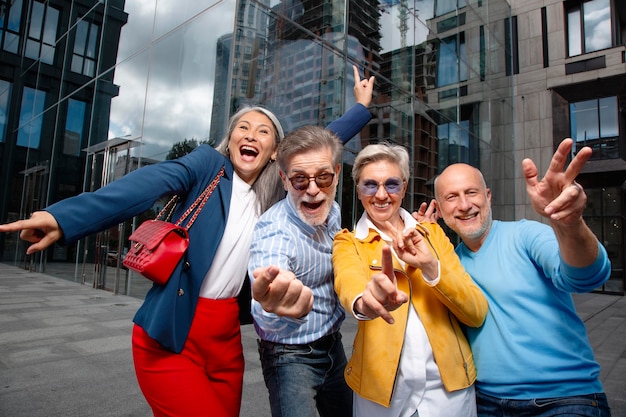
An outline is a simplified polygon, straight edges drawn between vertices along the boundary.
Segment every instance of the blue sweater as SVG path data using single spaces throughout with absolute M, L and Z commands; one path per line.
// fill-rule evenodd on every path
M 483 327 L 466 329 L 478 372 L 477 388 L 488 395 L 503 398 L 524 399 L 579 395 L 604 391 L 598 377 L 601 368 L 594 358 L 584 324 L 577 314 L 570 292 L 586 292 L 598 287 L 609 278 L 611 267 L 605 250 L 599 243 L 599 254 L 594 264 L 585 268 L 576 268 L 566 265 L 560 257 L 557 240 L 551 227 L 538 222 L 523 220 L 515 222 L 494 222 L 485 242 L 477 252 L 471 252 L 461 243 L 456 250 L 465 268 L 485 294 L 489 303 L 489 311 Z

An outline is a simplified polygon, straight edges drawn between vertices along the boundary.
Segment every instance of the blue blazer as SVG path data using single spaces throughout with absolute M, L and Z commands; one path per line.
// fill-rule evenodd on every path
M 49 206 L 46 210 L 55 217 L 63 232 L 63 243 L 68 244 L 90 234 L 110 228 L 151 208 L 156 200 L 165 195 L 180 194 L 181 198 L 172 217 L 177 219 L 214 178 L 221 167 L 225 167 L 225 174 L 197 218 L 194 226 L 189 229 L 190 244 L 185 257 L 177 266 L 168 282 L 164 285 L 153 284 L 133 321 L 140 326 L 154 339 L 169 350 L 178 353 L 182 351 L 189 331 L 199 296 L 201 284 L 212 263 L 223 234 L 230 206 L 234 169 L 230 160 L 208 145 L 201 145 L 189 154 L 175 160 L 165 161 L 136 170 L 96 191 L 69 198 Z M 360 131 L 372 117 L 364 106 L 358 104 L 328 126 L 345 143 Z

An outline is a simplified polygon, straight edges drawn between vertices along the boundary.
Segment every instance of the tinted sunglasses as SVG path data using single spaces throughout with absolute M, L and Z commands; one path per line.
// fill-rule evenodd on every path
M 318 188 L 323 189 L 328 187 L 332 185 L 335 174 L 326 172 L 315 176 L 310 177 L 303 175 L 296 175 L 290 178 L 289 179 L 294 189 L 300 191 L 306 190 L 309 186 L 311 180 L 314 180 Z
M 368 196 L 372 196 L 376 194 L 380 186 L 383 186 L 388 194 L 399 194 L 402 190 L 404 182 L 402 179 L 396 177 L 392 177 L 387 179 L 384 183 L 380 183 L 374 180 L 370 179 L 364 180 L 358 184 L 358 188 L 362 194 Z

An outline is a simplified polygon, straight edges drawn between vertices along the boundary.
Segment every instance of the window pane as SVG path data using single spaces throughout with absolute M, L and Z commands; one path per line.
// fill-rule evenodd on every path
M 70 155 L 79 156 L 81 152 L 83 131 L 85 117 L 86 103 L 69 98 L 63 146 L 63 153 Z
M 47 7 L 46 19 L 44 29 L 43 42 L 49 45 L 55 45 L 56 41 L 57 29 L 58 23 L 59 11 L 51 7 Z
M 593 0 L 583 4 L 584 18 L 585 46 L 585 52 L 590 52 L 611 47 L 611 30 L 610 7 L 609 0 Z
M 463 37 L 459 44 L 459 54 L 457 63 L 459 72 L 459 81 L 466 81 L 468 78 L 468 69 L 466 63 L 467 62 L 466 57 L 466 47 L 465 42 Z
M 71 67 L 71 71 L 74 72 L 78 73 L 82 73 L 83 59 L 81 56 L 77 55 L 73 55 L 72 60 Z
M 33 59 L 35 60 L 39 58 L 40 44 L 39 42 L 28 39 L 26 43 L 25 55 L 29 58 Z
M 599 138 L 599 125 L 597 107 L 597 100 L 590 100 L 570 104 L 571 129 L 573 138 L 578 142 L 584 142 L 588 140 Z
M 9 102 L 11 89 L 11 84 L 6 81 L 0 80 L 0 143 L 7 141 L 5 138 L 6 132 Z
M 88 29 L 89 24 L 82 20 L 78 22 L 77 21 L 75 39 L 74 44 L 74 48 L 73 50 L 75 54 L 80 55 L 84 55 Z
M 41 54 L 40 58 L 43 63 L 49 64 L 53 64 L 54 60 L 54 54 L 55 50 L 54 47 L 47 45 L 43 44 L 41 50 Z
M 456 0 L 437 0 L 436 3 L 436 15 L 439 16 L 449 12 L 455 10 L 456 6 Z
M 621 190 L 617 187 L 607 187 L 602 190 L 604 191 L 602 195 L 603 199 L 603 206 L 605 215 L 615 216 L 619 216 L 623 214 L 622 203 L 622 199 L 620 198 Z
M 3 49 L 9 52 L 17 54 L 18 50 L 19 42 L 19 36 L 16 35 L 11 33 L 5 32 L 5 37 L 4 42 Z
M 437 64 L 437 86 L 444 86 L 456 82 L 458 79 L 456 47 L 456 38 L 454 37 L 442 40 L 439 49 L 439 58 Z
M 32 148 L 38 148 L 40 143 L 42 122 L 45 97 L 45 92 L 26 87 L 24 87 L 20 113 L 20 118 L 17 141 L 17 146 L 24 146 Z
M 99 35 L 99 28 L 97 25 L 89 23 L 89 40 L 87 45 L 87 49 L 85 53 L 87 57 L 95 59 L 96 55 L 96 48 L 97 42 Z
M 22 6 L 22 0 L 17 0 L 12 3 L 10 10 L 8 24 L 7 28 L 14 32 L 19 32 L 20 26 L 20 21 Z
M 610 138 L 619 136 L 618 114 L 617 109 L 617 97 L 607 97 L 599 100 L 600 126 L 600 136 L 603 138 Z
M 83 74 L 89 76 L 94 76 L 95 74 L 95 61 L 87 59 L 85 59 L 84 63 Z
M 569 56 L 574 56 L 582 54 L 582 38 L 580 22 L 580 11 L 577 9 L 568 13 L 568 43 L 569 51 L 568 49 Z
M 33 2 L 32 7 L 31 19 L 28 36 L 37 40 L 41 40 L 41 36 L 43 20 L 44 7 L 42 3 L 37 2 Z

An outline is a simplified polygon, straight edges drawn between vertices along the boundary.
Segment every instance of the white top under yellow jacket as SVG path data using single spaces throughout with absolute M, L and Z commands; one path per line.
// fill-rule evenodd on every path
M 487 315 L 487 300 L 465 271 L 455 253 L 452 245 L 442 228 L 436 223 L 416 224 L 417 230 L 428 238 L 433 252 L 440 262 L 440 275 L 437 284 L 433 286 L 427 284 L 420 270 L 409 266 L 404 269 L 394 257 L 394 269 L 399 289 L 407 293 L 425 328 L 445 388 L 450 392 L 469 387 L 477 377 L 469 345 L 461 329 L 459 321 L 471 327 L 479 327 Z M 408 302 L 391 313 L 396 324 L 390 325 L 380 318 L 366 321 L 359 321 L 352 356 L 345 371 L 345 377 L 349 386 L 362 397 L 386 407 L 390 404 L 401 355 L 409 312 Z M 344 229 L 335 236 L 333 251 L 333 262 L 335 277 L 335 289 L 344 308 L 352 312 L 352 304 L 356 297 L 364 291 L 367 283 L 373 274 L 381 271 L 381 250 L 386 244 L 379 234 L 372 228 L 365 239 L 357 239 L 354 233 Z

